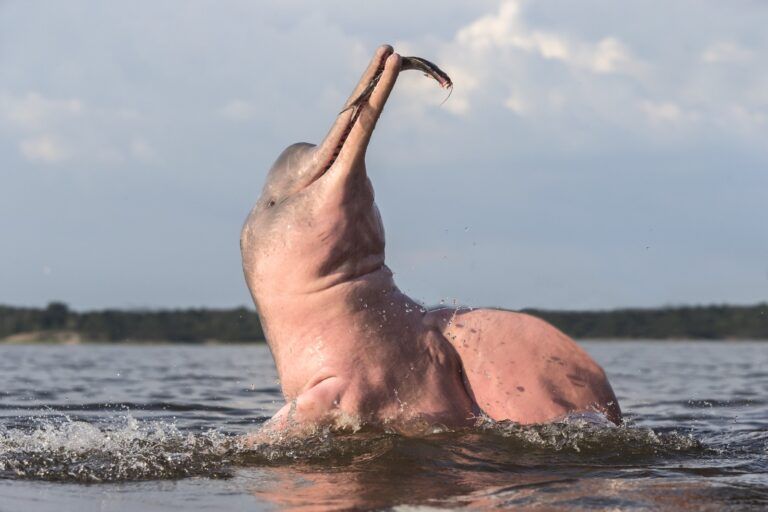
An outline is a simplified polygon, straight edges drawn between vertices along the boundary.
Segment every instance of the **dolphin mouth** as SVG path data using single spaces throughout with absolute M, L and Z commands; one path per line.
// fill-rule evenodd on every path
M 318 147 L 315 160 L 316 170 L 307 187 L 323 176 L 335 165 L 343 150 L 345 157 L 358 158 L 364 154 L 378 118 L 400 71 L 411 70 L 421 71 L 425 76 L 433 78 L 442 88 L 452 90 L 453 83 L 449 76 L 435 64 L 420 57 L 406 57 L 398 56 L 398 62 L 387 72 L 387 61 L 394 53 L 394 49 L 388 45 L 382 45 L 377 51 L 344 107 L 338 115 L 331 129 L 323 141 Z M 344 148 L 355 129 L 354 143 L 361 147 Z M 364 112 L 371 113 L 372 120 L 366 117 L 360 122 L 364 124 L 356 129 L 355 126 Z M 383 84 L 387 88 L 383 91 L 377 89 Z
M 377 53 L 347 102 L 344 109 L 339 113 L 333 126 L 323 141 L 318 147 L 319 157 L 319 165 L 316 173 L 306 186 L 309 186 L 323 176 L 336 162 L 351 132 L 361 113 L 362 109 L 359 104 L 361 98 L 366 99 L 372 94 L 378 84 L 378 80 L 384 69 L 387 58 L 395 52 L 391 46 L 383 46 Z

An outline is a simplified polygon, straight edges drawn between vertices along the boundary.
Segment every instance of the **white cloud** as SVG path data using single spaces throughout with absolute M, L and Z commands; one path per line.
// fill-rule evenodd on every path
M 33 162 L 50 163 L 58 163 L 71 158 L 74 156 L 72 149 L 63 141 L 52 135 L 47 134 L 31 138 L 21 140 L 19 144 L 20 151 L 25 158 Z
M 764 130 L 768 125 L 768 109 L 762 111 L 755 109 L 749 109 L 739 105 L 733 105 L 727 112 L 727 116 L 728 122 L 731 127 L 737 127 L 744 132 L 749 133 L 753 133 L 757 130 Z
M 147 141 L 142 138 L 135 138 L 130 145 L 130 153 L 138 160 L 147 162 L 152 161 L 157 157 L 154 149 Z
M 442 41 L 433 37 L 397 42 L 409 51 L 430 56 L 454 78 L 455 92 L 443 108 L 466 119 L 484 118 L 543 137 L 539 142 L 545 146 L 556 139 L 560 147 L 575 148 L 602 147 L 607 139 L 622 136 L 622 144 L 670 144 L 658 135 L 660 127 L 675 132 L 675 141 L 720 135 L 719 140 L 740 138 L 750 144 L 768 135 L 768 94 L 768 75 L 758 40 L 749 46 L 735 42 L 740 33 L 729 37 L 721 26 L 717 38 L 711 38 L 703 13 L 695 31 L 670 30 L 661 37 L 645 38 L 621 24 L 616 12 L 606 12 L 606 20 L 593 24 L 545 1 L 503 0 L 489 13 L 474 17 Z M 419 113 L 437 97 L 426 80 L 407 82 L 397 90 L 409 99 L 408 109 Z M 750 73 L 710 64 L 750 62 Z M 499 110 L 509 116 L 508 121 L 498 115 Z M 584 10 L 599 8 L 591 3 Z
M 651 228 L 667 234 L 649 240 L 655 250 L 678 246 L 683 264 L 724 246 L 721 268 L 724 284 L 740 267 L 743 277 L 720 290 L 751 290 L 741 297 L 760 296 L 749 279 L 765 250 L 759 236 L 760 190 L 764 190 L 768 128 L 768 38 L 760 22 L 768 11 L 766 2 L 745 2 L 739 10 L 713 2 L 500 1 L 412 2 L 406 16 L 382 0 L 355 5 L 338 2 L 224 2 L 215 10 L 205 3 L 177 1 L 146 3 L 127 14 L 123 4 L 70 0 L 36 10 L 30 2 L 3 3 L 1 21 L 3 71 L 0 89 L 0 135 L 14 154 L 0 152 L 2 218 L 13 219 L 10 244 L 27 250 L 19 262 L 44 251 L 24 238 L 54 210 L 72 225 L 91 218 L 93 227 L 63 234 L 61 247 L 74 247 L 67 275 L 96 275 L 79 250 L 94 236 L 99 237 L 98 261 L 135 257 L 108 292 L 170 302 L 195 300 L 163 289 L 185 290 L 185 272 L 166 272 L 179 267 L 176 254 L 198 254 L 184 264 L 229 269 L 241 297 L 236 248 L 226 241 L 200 256 L 189 236 L 168 242 L 175 216 L 204 202 L 211 207 L 193 212 L 197 231 L 229 237 L 278 149 L 293 140 L 318 140 L 378 43 L 392 37 L 399 53 L 428 57 L 451 75 L 456 85 L 451 98 L 439 109 L 446 92 L 416 72 L 404 73 L 376 135 L 369 164 L 387 226 L 391 227 L 390 254 L 396 255 L 413 240 L 426 251 L 447 246 L 471 257 L 467 260 L 449 253 L 443 276 L 471 276 L 452 291 L 504 305 L 474 274 L 470 264 L 511 272 L 544 267 L 570 290 L 583 285 L 581 295 L 590 296 L 593 278 L 567 282 L 575 266 L 543 265 L 539 253 L 522 254 L 512 265 L 503 263 L 515 250 L 482 242 L 491 231 L 521 247 L 542 247 L 563 261 L 598 262 L 593 267 L 615 271 L 600 274 L 598 300 L 614 301 L 605 290 L 628 290 L 618 302 L 677 300 L 652 285 L 654 281 L 683 287 L 697 279 L 679 279 L 666 260 L 645 266 L 651 279 L 637 279 L 640 258 L 627 258 Z M 94 187 L 86 202 L 43 185 L 34 189 L 51 211 L 31 208 L 26 191 L 51 179 L 46 173 L 22 172 L 21 156 L 71 174 L 110 171 L 121 179 L 78 179 L 72 193 Z M 480 242 L 476 253 L 467 252 L 469 238 L 440 237 L 441 228 L 470 222 Z M 70 291 L 73 301 L 115 301 L 74 279 Z M 133 249 L 138 239 L 164 247 L 149 266 Z M 534 278 L 514 293 L 528 302 L 547 302 Z M 39 286 L 19 278 L 16 293 L 50 294 L 50 283 Z M 438 194 L 454 208 L 437 208 L 431 217 L 423 194 Z M 142 203 L 141 216 L 123 215 L 126 194 Z M 173 198 L 158 194 L 150 182 L 164 187 L 182 184 Z M 409 275 L 429 289 L 428 265 Z M 731 255 L 752 255 L 756 265 L 733 265 Z M 217 278 L 214 292 L 201 285 L 201 300 L 209 302 L 223 280 Z M 22 273 L 12 265 L 0 265 L 11 278 Z M 718 298 L 715 292 L 690 296 L 704 301 Z M 147 281 L 170 284 L 147 292 Z M 167 31 L 167 19 L 175 20 L 175 30 Z M 206 179 L 215 168 L 217 180 Z
M 727 41 L 721 41 L 712 44 L 702 53 L 701 58 L 702 62 L 711 63 L 745 62 L 752 59 L 754 55 L 752 51 L 736 43 Z
M 60 98 L 48 97 L 33 91 L 15 95 L 0 90 L 0 128 L 16 140 L 20 154 L 26 159 L 34 163 L 55 164 L 71 160 L 92 161 L 109 165 L 118 165 L 126 162 L 125 154 L 137 161 L 148 162 L 154 158 L 155 151 L 146 139 L 132 136 L 129 131 L 137 125 L 146 121 L 139 113 L 132 109 L 122 107 L 114 108 L 95 108 L 78 98 Z
M 505 100 L 504 105 L 512 111 L 519 115 L 524 114 L 526 110 L 526 106 L 524 101 L 517 95 L 513 94 Z
M 218 114 L 227 119 L 235 121 L 243 121 L 255 118 L 258 113 L 258 109 L 255 104 L 246 100 L 238 99 L 233 99 L 219 109 Z
M 672 102 L 654 102 L 646 100 L 641 103 L 640 107 L 650 120 L 657 122 L 677 122 L 683 119 L 683 111 L 680 106 Z
M 478 52 L 486 52 L 502 49 L 515 49 L 534 54 L 546 59 L 562 61 L 567 64 L 601 73 L 617 72 L 622 64 L 628 64 L 631 59 L 625 46 L 615 37 L 607 37 L 596 43 L 586 42 L 554 32 L 529 28 L 522 16 L 522 3 L 518 0 L 506 0 L 501 4 L 497 13 L 482 17 L 459 30 L 456 36 L 456 43 Z
M 505 0 L 499 4 L 495 12 L 476 18 L 457 30 L 449 40 L 397 41 L 396 49 L 430 56 L 453 77 L 455 87 L 453 94 L 443 107 L 450 113 L 469 118 L 478 108 L 504 108 L 515 115 L 527 117 L 531 120 L 545 112 L 550 116 L 563 112 L 569 103 L 583 103 L 583 94 L 590 94 L 600 88 L 584 89 L 602 79 L 635 77 L 641 74 L 643 66 L 618 37 L 606 34 L 590 39 L 535 25 L 526 16 L 527 1 Z M 435 94 L 433 84 L 424 80 L 416 81 L 403 78 L 398 86 L 399 93 L 409 97 L 409 110 L 421 112 L 425 105 L 434 104 L 444 99 Z M 587 102 L 599 102 L 602 98 L 596 94 Z M 616 108 L 607 108 L 607 115 L 615 116 Z
M 76 98 L 66 99 L 53 99 L 47 98 L 35 92 L 29 92 L 17 98 L 7 94 L 0 94 L 0 117 L 7 123 L 26 130 L 43 129 L 60 118 L 80 115 L 83 110 L 83 104 L 81 100 Z
M 616 71 L 620 65 L 628 63 L 631 61 L 627 50 L 621 42 L 611 36 L 600 41 L 596 46 L 591 56 L 590 66 L 595 72 L 608 73 Z

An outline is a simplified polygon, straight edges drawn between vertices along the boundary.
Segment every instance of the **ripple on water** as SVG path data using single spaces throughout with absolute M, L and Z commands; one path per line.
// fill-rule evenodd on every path
M 437 430 L 418 439 L 362 429 L 355 433 L 321 431 L 305 440 L 284 440 L 247 449 L 238 434 L 251 432 L 283 404 L 267 347 L 0 347 L 0 483 L 4 510 L 15 495 L 30 510 L 80 509 L 82 503 L 103 499 L 109 487 L 49 485 L 36 480 L 63 482 L 108 482 L 157 481 L 121 486 L 121 493 L 109 494 L 110 505 L 127 498 L 145 503 L 198 504 L 199 510 L 240 510 L 257 500 L 257 505 L 386 510 L 399 505 L 436 507 L 570 509 L 764 510 L 768 503 L 768 403 L 765 399 L 768 352 L 763 344 L 598 343 L 588 346 L 610 374 L 629 421 L 618 429 L 578 422 L 524 427 L 511 423 L 486 423 L 465 431 Z M 28 507 L 44 494 L 50 507 Z M 79 361 L 94 362 L 87 370 L 75 370 Z M 159 481 L 193 477 L 169 486 Z M 712 359 L 721 363 L 713 375 Z M 203 359 L 206 370 L 195 369 Z

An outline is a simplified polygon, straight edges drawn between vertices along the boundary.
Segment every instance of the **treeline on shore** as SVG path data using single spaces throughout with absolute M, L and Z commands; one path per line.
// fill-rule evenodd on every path
M 768 340 L 768 302 L 751 306 L 736 306 L 722 305 L 673 307 L 653 309 L 623 309 L 603 311 L 567 311 L 523 310 L 528 313 L 546 320 L 576 339 L 596 338 L 665 339 L 753 339 Z
M 178 342 L 231 341 L 251 342 L 264 341 L 264 336 L 258 316 L 254 311 L 245 308 L 225 309 L 131 310 L 118 310 L 112 309 L 82 312 L 73 311 L 66 304 L 55 302 L 44 308 L 24 308 L 0 306 L 0 339 L 28 333 L 38 333 L 34 341 L 45 339 L 46 333 L 67 332 L 76 335 L 78 339 L 86 341 L 169 341 Z
M 217 341 L 228 342 L 264 342 L 264 334 L 257 313 L 244 307 L 231 309 L 119 310 L 112 309 L 82 312 L 73 311 L 65 303 L 55 302 L 44 308 L 27 308 L 0 306 L 0 340 L 33 341 L 60 338 L 61 333 L 66 333 L 80 341 L 156 341 L 191 342 Z M 768 303 L 751 306 L 700 306 L 651 309 L 623 309 L 604 311 L 557 311 L 530 309 L 525 312 L 546 320 L 573 337 L 580 339 L 618 338 L 627 339 L 768 339 Z

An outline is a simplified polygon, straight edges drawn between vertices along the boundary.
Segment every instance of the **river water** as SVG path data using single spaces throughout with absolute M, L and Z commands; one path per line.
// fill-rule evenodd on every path
M 513 508 L 523 510 L 768 510 L 768 342 L 596 342 L 582 343 L 606 369 L 628 419 L 624 427 L 608 428 L 575 422 L 527 428 L 510 424 L 481 426 L 464 432 L 438 432 L 420 440 L 367 431 L 350 434 L 321 433 L 312 439 L 253 450 L 242 449 L 239 436 L 255 429 L 283 404 L 269 352 L 264 345 L 210 346 L 0 345 L 0 511 L 219 510 L 412 510 Z

